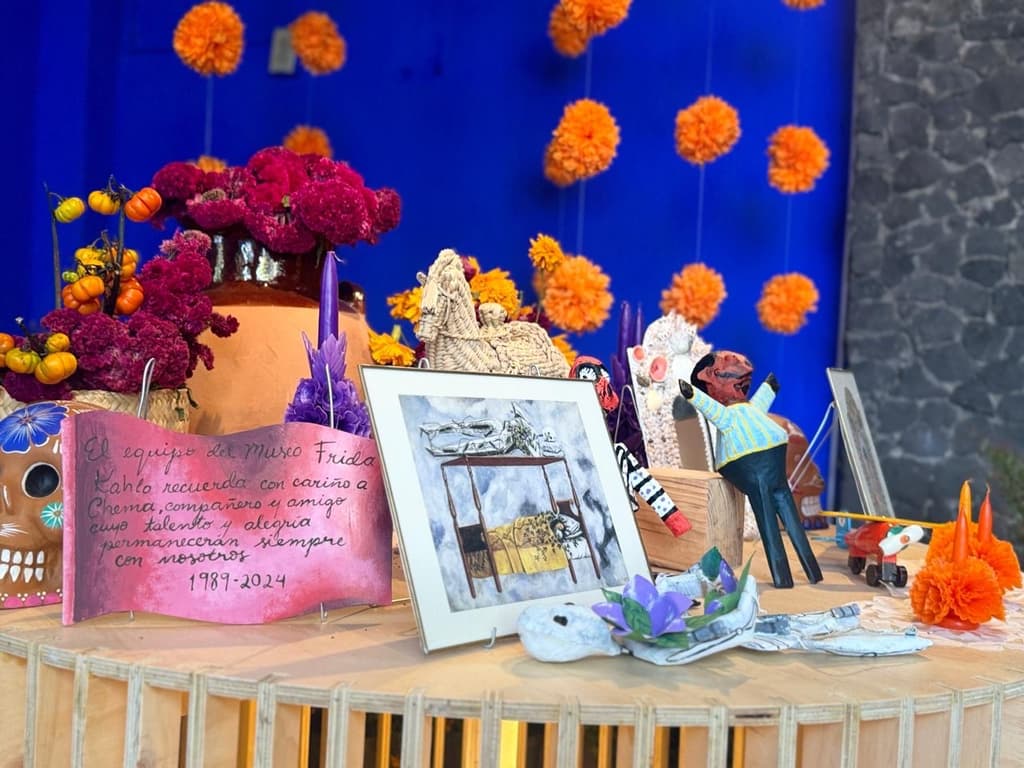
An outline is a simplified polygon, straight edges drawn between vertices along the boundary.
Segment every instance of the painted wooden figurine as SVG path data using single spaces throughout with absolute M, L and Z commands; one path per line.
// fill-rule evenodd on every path
M 764 546 L 775 588 L 792 588 L 793 581 L 779 526 L 779 518 L 785 527 L 809 581 L 815 583 L 822 580 L 822 574 L 805 533 L 787 480 L 786 467 L 787 432 L 766 415 L 779 386 L 773 374 L 769 375 L 748 400 L 753 367 L 744 355 L 728 351 L 710 352 L 696 363 L 689 381 L 679 380 L 680 393 L 718 429 L 715 457 L 715 469 L 748 497 Z

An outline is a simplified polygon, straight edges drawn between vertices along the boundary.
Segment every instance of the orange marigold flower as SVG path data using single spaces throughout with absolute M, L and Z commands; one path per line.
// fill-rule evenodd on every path
M 536 269 L 542 272 L 549 272 L 553 270 L 565 259 L 565 255 L 559 242 L 554 238 L 545 234 L 539 234 L 536 238 L 530 240 L 529 258 Z
M 569 16 L 564 5 L 560 2 L 553 8 L 549 19 L 548 34 L 552 41 L 553 46 L 558 53 L 569 58 L 575 58 L 584 53 L 589 43 L 589 36 L 584 28 L 579 27 Z
M 494 268 L 486 272 L 480 272 L 471 278 L 470 287 L 475 299 L 481 304 L 491 302 L 502 306 L 508 317 L 517 317 L 521 302 L 519 291 L 514 282 L 509 276 L 509 272 L 498 268 Z
M 756 307 L 760 322 L 767 330 L 782 334 L 794 334 L 806 324 L 808 314 L 816 311 L 819 294 L 812 280 L 798 272 L 773 276 L 765 285 Z
M 954 520 L 932 528 L 929 545 L 925 555 L 926 562 L 939 559 L 952 560 L 955 524 Z M 978 556 L 977 541 L 977 523 L 968 519 L 968 555 L 973 556 Z
M 564 356 L 569 366 L 573 365 L 579 353 L 571 346 L 566 334 L 560 334 L 550 338 L 554 345 Z
M 768 150 L 769 160 L 769 183 L 781 192 L 788 193 L 806 192 L 812 190 L 816 182 L 829 167 L 830 150 L 811 128 L 793 125 L 787 125 L 778 129 L 771 137 Z
M 608 319 L 613 298 L 609 290 L 610 278 L 595 264 L 583 256 L 569 256 L 547 277 L 542 303 L 544 312 L 554 325 L 567 331 L 576 333 L 597 330 Z
M 224 170 L 227 166 L 226 162 L 220 158 L 207 155 L 201 155 L 194 163 L 197 167 L 206 172 L 216 172 Z
M 338 70 L 344 65 L 346 56 L 346 43 L 330 16 L 325 13 L 312 11 L 303 14 L 290 24 L 292 46 L 303 67 L 313 75 L 324 75 Z
M 615 157 L 620 139 L 619 129 L 607 106 L 590 99 L 581 99 L 567 106 L 559 123 L 553 133 L 553 139 L 549 147 L 550 160 L 564 171 L 565 175 L 575 181 L 590 178 L 607 169 Z
M 738 113 L 736 109 L 717 96 L 703 96 L 688 107 L 679 111 L 676 116 L 675 131 L 675 141 L 678 154 L 684 159 L 696 165 L 702 165 L 713 161 L 730 151 L 739 139 L 741 133 Z
M 674 311 L 690 323 L 701 329 L 709 324 L 718 314 L 721 304 L 727 295 L 722 274 L 702 263 L 694 263 L 685 266 L 678 274 L 673 275 L 671 286 L 662 292 L 661 309 L 664 314 Z
M 417 286 L 403 292 L 387 297 L 386 302 L 391 307 L 390 312 L 392 318 L 409 321 L 415 326 L 420 318 L 422 291 L 422 286 Z
M 318 127 L 300 124 L 295 126 L 284 138 L 282 144 L 286 148 L 298 154 L 315 154 L 330 158 L 333 156 L 333 150 L 326 132 Z
M 379 334 L 369 329 L 369 346 L 372 360 L 379 365 L 389 365 L 407 367 L 413 365 L 415 358 L 415 352 L 407 346 L 402 344 L 391 335 L 387 334 Z
M 1009 542 L 993 538 L 987 545 L 978 545 L 978 557 L 989 565 L 995 573 L 1000 587 L 1004 591 L 1022 586 L 1022 574 L 1019 560 L 1013 547 Z
M 929 624 L 937 624 L 949 615 L 952 601 L 950 593 L 950 585 L 949 573 L 951 566 L 949 561 L 938 559 L 932 563 L 926 564 L 915 577 L 910 587 L 909 596 L 914 614 L 923 622 Z
M 559 6 L 563 6 L 566 17 L 578 28 L 585 31 L 590 37 L 602 34 L 621 23 L 626 19 L 632 0 L 560 0 Z
M 239 66 L 244 46 L 244 24 L 231 5 L 223 2 L 210 1 L 197 4 L 181 17 L 173 33 L 173 49 L 185 65 L 204 76 L 214 75 L 225 76 L 233 73 Z
M 950 590 L 951 612 L 964 621 L 981 624 L 993 618 L 1005 619 L 1002 595 L 995 572 L 987 563 L 978 558 L 968 557 L 964 562 L 954 564 L 951 573 Z
M 783 0 L 783 3 L 791 9 L 800 10 L 811 10 L 822 6 L 825 4 L 825 0 Z

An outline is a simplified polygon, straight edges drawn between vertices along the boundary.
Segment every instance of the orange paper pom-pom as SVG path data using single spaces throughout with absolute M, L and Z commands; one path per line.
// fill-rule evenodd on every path
M 949 561 L 937 559 L 933 564 L 929 564 L 922 568 L 911 583 L 909 595 L 914 614 L 923 622 L 929 624 L 937 624 L 946 618 L 950 611 L 952 603 L 950 592 L 951 584 L 948 574 L 951 569 Z
M 549 178 L 571 179 L 572 182 L 590 178 L 607 169 L 615 157 L 620 138 L 619 129 L 607 106 L 590 99 L 581 99 L 567 106 L 556 129 L 545 160 L 545 175 Z M 549 165 L 557 169 L 548 174 Z
M 716 317 L 722 302 L 727 296 L 724 281 L 720 273 L 702 263 L 694 263 L 685 266 L 679 273 L 673 276 L 671 286 L 662 292 L 661 311 L 666 314 L 673 310 L 690 323 L 700 328 L 704 327 Z
M 565 255 L 559 242 L 554 238 L 545 234 L 539 234 L 536 238 L 530 240 L 529 258 L 536 269 L 541 272 L 551 272 L 564 261 Z
M 599 35 L 620 24 L 626 19 L 632 0 L 560 0 L 559 6 L 563 8 L 566 16 L 577 28 L 584 31 L 588 37 Z
M 181 17 L 174 31 L 172 44 L 175 52 L 185 65 L 204 76 L 214 75 L 225 76 L 233 73 L 239 65 L 244 47 L 244 24 L 233 8 L 228 3 L 212 1 L 196 4 Z
M 595 264 L 582 256 L 569 256 L 547 277 L 543 295 L 543 310 L 553 324 L 564 330 L 577 333 L 596 330 L 608 319 L 613 298 L 609 290 L 610 278 Z
M 783 0 L 783 3 L 789 8 L 797 10 L 811 10 L 822 6 L 825 4 L 825 0 Z
M 307 125 L 297 125 L 286 135 L 282 143 L 284 147 L 298 154 L 315 154 L 330 158 L 333 154 L 333 150 L 326 132 L 319 128 Z
M 778 129 L 771 137 L 768 151 L 769 159 L 769 183 L 778 190 L 785 193 L 809 192 L 828 167 L 830 154 L 826 145 L 811 128 L 792 125 L 788 125 Z
M 790 273 L 775 276 L 766 283 L 756 307 L 760 321 L 767 330 L 782 334 L 794 334 L 806 324 L 808 313 L 816 311 L 819 294 L 812 280 L 799 273 Z
M 303 67 L 313 75 L 324 75 L 338 70 L 344 65 L 346 54 L 346 45 L 334 22 L 328 14 L 310 11 L 300 16 L 289 25 L 292 46 Z
M 565 188 L 571 185 L 577 181 L 575 175 L 563 166 L 559 157 L 554 154 L 552 142 L 546 147 L 544 161 L 544 175 L 547 180 L 559 187 Z
M 509 272 L 498 268 L 494 268 L 486 272 L 479 272 L 470 279 L 470 288 L 476 301 L 481 304 L 486 303 L 496 303 L 502 306 L 509 318 L 516 317 L 521 303 L 519 291 L 513 280 L 509 276 Z
M 558 3 L 552 10 L 549 20 L 548 29 L 548 34 L 556 51 L 561 55 L 571 58 L 576 58 L 584 53 L 589 43 L 590 38 L 586 30 L 577 25 L 569 16 L 563 3 Z
M 684 159 L 693 164 L 701 165 L 711 162 L 730 151 L 739 139 L 741 133 L 738 112 L 724 100 L 714 96 L 704 96 L 688 107 L 679 111 L 676 116 L 675 137 L 677 152 Z

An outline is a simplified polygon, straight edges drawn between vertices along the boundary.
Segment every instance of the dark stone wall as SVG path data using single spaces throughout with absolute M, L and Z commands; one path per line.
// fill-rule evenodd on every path
M 845 364 L 856 376 L 897 515 L 934 520 L 950 519 L 955 513 L 959 484 L 970 476 L 977 495 L 992 475 L 985 452 L 993 445 L 1024 451 L 1024 79 L 1024 0 L 859 0 L 851 194 L 848 212 Z M 838 492 L 839 509 L 859 509 L 856 490 L 843 461 Z

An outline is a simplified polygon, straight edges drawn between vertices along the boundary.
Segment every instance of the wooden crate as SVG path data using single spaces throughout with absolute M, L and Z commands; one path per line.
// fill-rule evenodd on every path
M 723 557 L 736 568 L 742 562 L 743 538 L 744 496 L 716 472 L 663 467 L 650 469 L 652 476 L 657 479 L 692 524 L 691 530 L 676 538 L 651 508 L 641 500 L 636 520 L 651 568 L 675 570 L 684 570 L 699 560 L 708 549 L 716 545 Z

